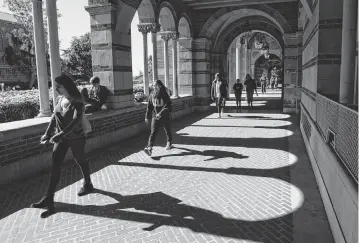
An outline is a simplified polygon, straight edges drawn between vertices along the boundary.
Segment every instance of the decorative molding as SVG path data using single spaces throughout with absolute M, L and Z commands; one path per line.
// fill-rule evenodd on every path
M 131 89 L 127 89 L 117 90 L 113 91 L 113 94 L 116 96 L 122 96 L 133 95 L 133 88 L 129 88 Z
M 90 15 L 91 16 L 99 15 L 104 14 L 115 14 L 116 12 L 117 6 L 113 4 L 106 4 L 102 5 L 90 5 L 85 7 L 85 9 Z
M 116 27 L 116 25 L 114 24 L 98 24 L 96 25 L 91 25 L 91 31 L 99 31 L 110 30 L 114 31 Z
M 116 6 L 117 2 L 116 0 L 88 0 L 88 5 L 103 4 L 115 4 Z
M 132 66 L 112 66 L 106 65 L 108 66 L 97 65 L 93 65 L 93 72 L 100 72 L 113 71 L 128 72 L 132 72 Z
M 110 43 L 103 43 L 99 44 L 93 44 L 91 47 L 92 50 L 111 50 L 113 49 L 126 52 L 131 52 L 131 46 L 127 46 L 118 44 Z

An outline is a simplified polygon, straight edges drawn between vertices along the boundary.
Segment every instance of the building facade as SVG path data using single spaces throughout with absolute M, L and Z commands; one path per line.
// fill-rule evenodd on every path
M 6 13 L 0 12 L 0 83 L 4 83 L 7 85 L 15 85 L 19 82 L 24 83 L 28 82 L 28 79 L 18 71 L 7 64 L 5 57 L 5 50 L 8 46 L 12 44 L 12 37 L 10 33 L 20 27 L 16 24 L 16 20 L 13 15 Z

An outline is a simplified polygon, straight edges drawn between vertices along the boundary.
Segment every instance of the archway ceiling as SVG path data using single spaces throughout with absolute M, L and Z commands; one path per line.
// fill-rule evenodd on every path
M 207 9 L 219 8 L 226 7 L 230 7 L 257 4 L 275 3 L 286 2 L 296 2 L 299 0 L 181 0 L 186 3 L 192 8 L 196 10 Z
M 271 21 L 282 33 L 291 33 L 292 29 L 287 20 L 283 15 L 276 10 L 266 4 L 260 5 L 253 5 L 235 9 L 222 8 L 215 12 L 206 22 L 199 33 L 199 37 L 211 39 L 214 41 L 214 36 L 233 23 L 244 18 L 252 16 L 259 16 L 264 17 Z
M 214 46 L 214 51 L 223 53 L 227 53 L 228 48 L 237 37 L 243 33 L 249 30 L 256 31 L 262 31 L 269 34 L 275 38 L 283 49 L 284 44 L 283 35 L 279 29 L 272 23 L 263 17 L 258 16 L 254 17 L 245 18 L 238 22 L 233 23 L 225 30 L 220 34 L 220 38 L 218 38 Z M 249 28 L 246 24 L 247 21 L 250 22 Z
M 215 33 L 214 33 L 211 39 L 213 43 L 217 43 L 220 38 L 223 37 L 223 33 L 226 33 L 226 30 L 232 29 L 238 25 L 241 25 L 243 29 L 250 28 L 251 28 L 252 23 L 259 22 L 267 23 L 275 27 L 283 34 L 283 30 L 278 28 L 277 22 L 271 18 L 268 18 L 268 16 L 264 16 L 259 12 L 258 11 L 258 15 L 252 15 L 248 16 L 248 15 L 239 18 L 235 15 L 230 18 L 225 22 L 221 25 L 223 26 L 217 29 L 219 30 Z M 244 26 L 247 24 L 249 26 Z

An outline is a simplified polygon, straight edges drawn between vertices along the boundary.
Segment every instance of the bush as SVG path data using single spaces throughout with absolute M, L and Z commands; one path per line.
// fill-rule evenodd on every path
M 10 122 L 15 121 L 33 118 L 38 115 L 40 109 L 39 96 L 39 90 L 25 90 L 23 91 L 12 91 L 0 92 L 0 123 Z M 52 94 L 52 90 L 50 90 L 50 109 L 53 110 Z

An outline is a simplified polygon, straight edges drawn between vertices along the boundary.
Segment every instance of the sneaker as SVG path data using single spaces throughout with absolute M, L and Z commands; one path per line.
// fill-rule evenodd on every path
M 221 118 L 221 115 L 220 115 L 216 118 Z
M 83 187 L 82 187 L 78 193 L 78 196 L 82 196 L 86 195 L 90 193 L 94 190 L 93 184 L 91 183 L 84 183 Z
M 31 208 L 48 208 L 49 213 L 54 211 L 54 195 L 49 195 L 45 196 L 39 201 L 35 203 L 31 204 Z
M 146 147 L 144 150 L 144 151 L 148 156 L 152 156 L 152 148 L 150 147 Z
M 166 150 L 169 150 L 173 148 L 173 144 L 171 143 L 167 143 L 166 148 Z

